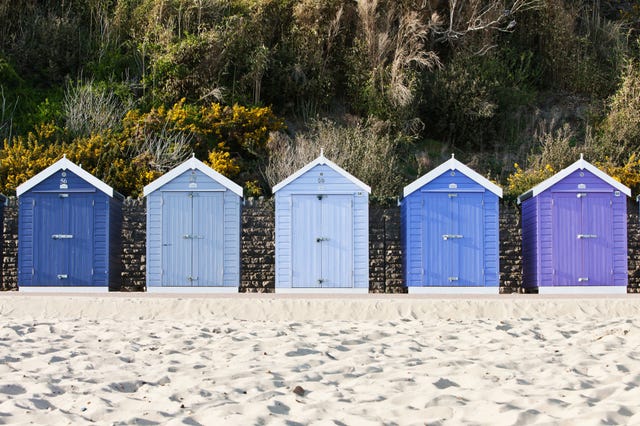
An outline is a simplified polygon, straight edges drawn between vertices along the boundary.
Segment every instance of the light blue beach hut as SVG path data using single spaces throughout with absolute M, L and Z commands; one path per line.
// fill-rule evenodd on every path
M 320 156 L 272 188 L 275 195 L 276 238 L 275 245 L 276 293 L 367 293 L 369 288 L 369 226 L 368 197 L 371 190 L 368 186 L 320 154 Z
M 120 287 L 121 253 L 122 196 L 109 186 L 64 157 L 19 186 L 16 190 L 19 202 L 18 245 L 18 281 L 19 291 L 82 292 L 103 292 Z
M 243 191 L 241 187 L 195 158 L 192 157 L 145 187 L 143 193 L 147 200 L 147 292 L 210 292 L 238 293 L 240 279 L 240 216 Z
M 450 159 L 404 188 L 404 195 L 401 205 L 401 224 L 404 253 L 404 274 L 409 293 L 499 293 L 499 200 L 502 196 L 502 189 L 457 160 L 452 155 Z

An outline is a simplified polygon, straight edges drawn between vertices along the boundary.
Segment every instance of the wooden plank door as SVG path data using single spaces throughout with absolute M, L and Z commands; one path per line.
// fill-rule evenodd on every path
M 455 233 L 451 223 L 451 206 L 453 197 L 446 193 L 424 193 L 423 198 L 423 250 L 424 286 L 450 286 L 451 282 L 452 240 L 449 236 Z
M 193 252 L 191 235 L 193 231 L 192 227 L 193 221 L 192 192 L 162 192 L 162 286 L 193 286 L 192 273 Z
M 66 221 L 66 233 L 69 238 L 63 238 L 62 243 L 65 247 L 63 251 L 67 255 L 66 264 L 68 279 L 62 280 L 73 286 L 91 286 L 93 282 L 94 230 L 94 193 L 69 193 L 67 198 L 62 198 Z M 107 247 L 105 234 L 100 242 L 101 247 Z
M 192 280 L 194 286 L 223 286 L 224 244 L 224 223 L 223 200 L 224 194 L 220 192 L 198 192 L 193 194 L 193 233 L 192 237 L 193 245 L 193 263 Z
M 552 244 L 553 286 L 569 286 L 582 285 L 578 282 L 583 273 L 583 247 L 582 240 L 578 237 L 582 232 L 583 224 L 582 205 L 581 198 L 575 193 L 552 193 Z
M 322 211 L 321 196 L 313 195 L 292 195 L 291 214 L 291 250 L 292 256 L 291 260 L 292 288 L 317 288 L 322 287 L 322 268 L 321 263 L 323 230 L 322 229 Z
M 320 201 L 321 207 L 321 271 L 322 287 L 333 288 L 353 288 L 353 261 L 354 257 L 353 230 L 353 195 L 333 195 L 323 195 Z
M 452 248 L 452 276 L 457 277 L 457 281 L 451 283 L 452 285 L 461 286 L 485 286 L 484 271 L 484 215 L 483 202 L 484 194 L 480 192 L 470 193 L 460 193 L 452 200 L 453 207 L 452 211 L 456 237 L 451 240 Z
M 581 197 L 582 207 L 582 228 L 580 241 L 582 246 L 582 271 L 580 285 L 599 286 L 613 285 L 613 233 L 612 206 L 613 201 L 611 193 L 587 193 L 585 197 Z
M 63 238 L 58 237 L 66 233 L 64 200 L 58 193 L 42 193 L 35 197 L 33 209 L 33 242 L 34 246 L 33 271 L 33 277 L 32 286 L 66 286 L 65 276 L 57 277 L 61 274 L 66 274 L 66 263 L 68 246 Z

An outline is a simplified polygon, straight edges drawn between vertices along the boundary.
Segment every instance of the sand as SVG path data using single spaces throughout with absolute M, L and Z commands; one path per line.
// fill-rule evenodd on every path
M 160 424 L 189 425 L 230 424 L 237 425 L 268 424 L 284 425 L 473 424 L 511 425 L 516 424 L 640 424 L 640 297 L 629 296 L 584 298 L 528 296 L 462 297 L 369 296 L 363 297 L 307 297 L 251 295 L 200 297 L 136 295 L 27 295 L 0 293 L 0 424 Z

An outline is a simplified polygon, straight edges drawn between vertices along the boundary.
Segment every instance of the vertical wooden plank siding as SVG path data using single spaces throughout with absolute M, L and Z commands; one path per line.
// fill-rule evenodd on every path
M 401 204 L 403 246 L 405 253 L 405 282 L 408 287 L 497 287 L 499 283 L 499 197 L 459 170 L 448 170 L 428 181 L 421 187 L 408 194 Z
M 369 288 L 369 217 L 368 194 L 358 186 L 326 164 L 318 164 L 299 176 L 275 193 L 276 223 L 276 289 L 296 287 L 300 288 L 335 287 Z M 334 259 L 336 263 L 325 281 L 323 269 L 323 257 L 327 259 Z M 317 242 L 316 238 L 325 238 L 325 232 L 330 240 Z M 349 258 L 337 260 L 337 252 Z
M 147 287 L 240 287 L 240 220 L 241 198 L 223 185 L 198 169 L 188 169 L 147 195 Z
M 575 171 L 534 197 L 523 201 L 522 206 L 523 252 L 523 287 L 530 288 L 549 286 L 626 286 L 628 281 L 627 262 L 626 196 L 585 168 Z
M 120 258 L 119 246 L 121 219 L 121 200 L 110 197 L 69 170 L 58 170 L 20 196 L 19 206 L 18 286 L 57 287 L 119 287 Z

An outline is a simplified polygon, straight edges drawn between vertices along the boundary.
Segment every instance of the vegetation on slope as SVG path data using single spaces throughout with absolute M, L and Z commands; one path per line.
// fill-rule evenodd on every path
M 640 10 L 636 2 L 619 0 L 401 0 L 75 0 L 53 1 L 18 0 L 0 3 L 0 140 L 0 190 L 7 193 L 64 153 L 127 195 L 138 195 L 142 186 L 194 153 L 217 170 L 244 185 L 249 195 L 269 194 L 269 186 L 318 154 L 322 146 L 331 158 L 371 185 L 378 200 L 390 200 L 400 195 L 402 187 L 452 154 L 506 187 L 511 197 L 578 158 L 580 153 L 636 190 L 640 187 Z

